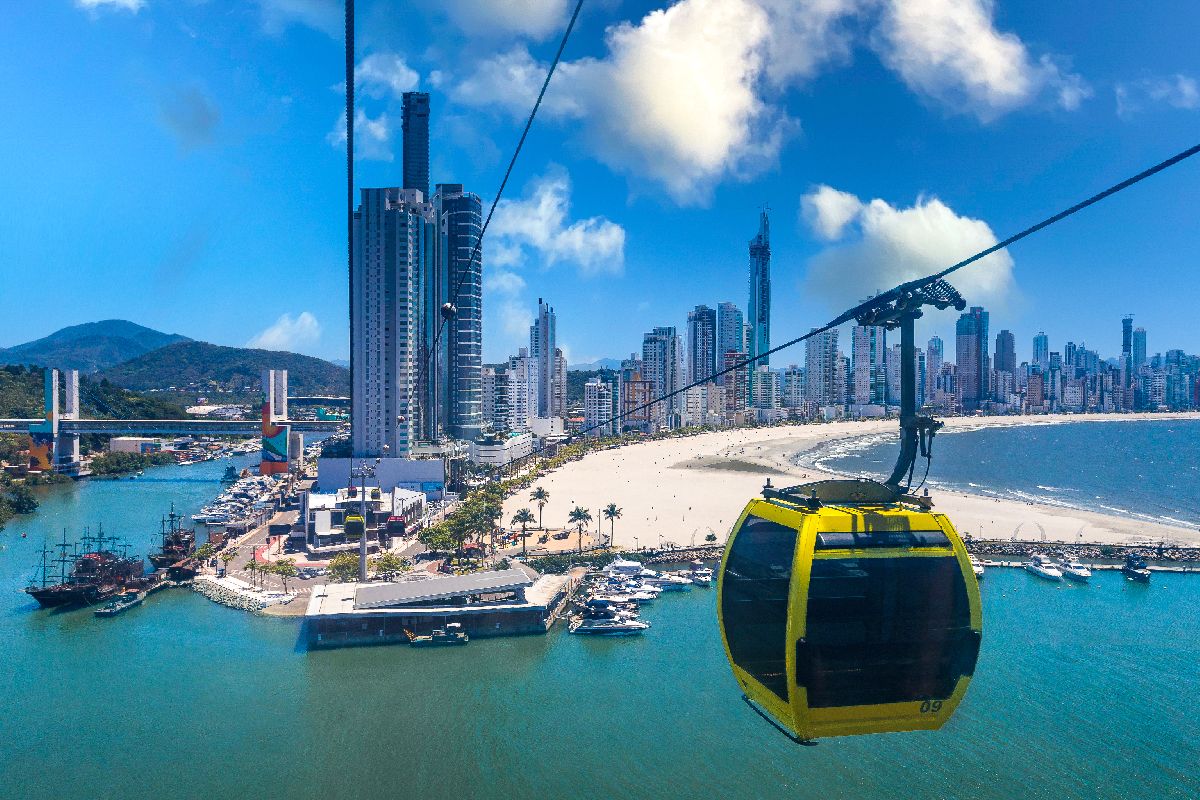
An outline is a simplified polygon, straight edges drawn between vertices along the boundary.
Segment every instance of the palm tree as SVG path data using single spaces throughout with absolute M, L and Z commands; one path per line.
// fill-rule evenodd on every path
M 527 525 L 535 521 L 531 511 L 527 508 L 521 508 L 513 517 L 510 524 L 521 526 L 522 549 L 522 555 L 526 555 Z
M 582 534 L 584 526 L 590 523 L 593 518 L 589 511 L 577 505 L 569 514 L 569 521 L 577 525 L 578 539 L 578 552 L 582 554 Z
M 622 511 L 615 503 L 611 503 L 602 510 L 604 518 L 610 521 L 610 529 L 609 546 L 612 545 L 613 538 L 615 531 L 615 519 L 622 517 Z
M 230 550 L 225 550 L 220 553 L 219 558 L 223 563 L 225 571 L 228 572 L 228 564 L 237 557 L 239 553 L 238 549 L 235 548 Z
M 542 514 L 544 507 L 550 498 L 548 491 L 542 487 L 536 487 L 529 497 L 538 505 L 538 528 L 544 530 L 544 526 L 542 522 Z
M 258 572 L 259 567 L 255 559 L 253 557 L 244 565 L 244 569 L 250 573 L 252 580 L 252 585 L 255 584 L 256 573 Z

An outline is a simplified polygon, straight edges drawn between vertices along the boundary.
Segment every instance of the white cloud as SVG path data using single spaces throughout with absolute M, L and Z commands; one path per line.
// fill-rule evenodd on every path
M 493 292 L 498 294 L 517 295 L 525 288 L 526 283 L 523 277 L 514 272 L 502 269 L 491 269 L 484 275 L 484 289 L 489 292 Z
M 393 161 L 394 157 L 390 146 L 391 130 L 388 115 L 384 112 L 372 120 L 362 109 L 356 109 L 355 118 L 355 159 Z M 347 140 L 346 115 L 344 109 L 336 120 L 334 127 L 326 136 L 327 143 L 335 147 L 343 147 Z
M 953 109 L 973 113 L 984 122 L 1030 102 L 1046 91 L 1054 94 L 1059 105 L 1071 111 L 1091 92 L 1080 76 L 1063 71 L 1049 55 L 1035 61 L 1018 35 L 995 29 L 992 0 L 887 0 L 873 41 L 884 63 L 896 72 L 911 90 Z
M 498 266 L 512 266 L 522 262 L 526 249 L 534 251 L 548 267 L 561 262 L 574 264 L 583 275 L 619 274 L 623 271 L 625 232 L 622 227 L 603 217 L 592 217 L 569 222 L 571 185 L 568 173 L 560 168 L 551 168 L 546 174 L 535 180 L 523 199 L 501 201 L 489 229 L 489 263 Z
M 280 316 L 274 324 L 264 330 L 247 342 L 247 347 L 281 351 L 294 351 L 317 344 L 322 329 L 315 316 L 307 311 L 303 311 L 293 319 L 291 315 L 286 313 Z
M 94 12 L 103 9 L 109 9 L 129 11 L 135 13 L 145 7 L 145 0 L 75 0 L 75 5 L 80 8 Z
M 807 287 L 827 302 L 831 308 L 841 309 L 903 282 L 934 273 L 999 241 L 986 221 L 959 215 L 937 198 L 919 197 L 912 207 L 896 208 L 880 198 L 858 203 L 857 212 L 838 228 L 837 241 L 808 261 Z M 970 304 L 1002 307 L 1015 288 L 1012 275 L 1013 261 L 1007 250 L 999 251 L 954 274 L 950 279 Z M 828 187 L 823 187 L 804 198 L 815 208 L 819 207 L 818 195 L 844 194 Z M 815 230 L 821 233 L 823 222 L 818 214 L 814 218 Z
M 533 313 L 527 305 L 517 300 L 508 299 L 501 302 L 499 310 L 500 321 L 504 337 L 507 341 L 514 343 L 513 347 L 519 346 L 523 342 L 528 340 L 529 329 L 533 321 Z
M 1178 109 L 1193 109 L 1200 108 L 1200 88 L 1195 78 L 1180 73 L 1170 76 L 1151 77 L 1131 82 L 1120 82 L 1115 87 L 1118 116 L 1127 118 L 1143 110 L 1148 105 L 1165 105 Z
M 801 197 L 800 216 L 820 238 L 830 241 L 841 238 L 844 228 L 858 216 L 862 209 L 862 202 L 853 194 L 835 189 L 826 185 L 820 185 L 812 192 Z
M 568 0 L 450 0 L 444 4 L 444 10 L 453 22 L 469 35 L 491 37 L 518 35 L 540 40 L 561 28 L 565 23 L 567 16 Z
M 795 81 L 815 77 L 826 64 L 846 62 L 851 54 L 853 42 L 852 32 L 848 25 L 849 20 L 861 14 L 872 5 L 872 0 L 757 0 L 758 5 L 768 13 L 769 27 L 767 41 L 766 75 L 775 85 L 783 86 Z
M 419 85 L 419 74 L 411 69 L 399 54 L 388 52 L 380 52 L 366 56 L 356 65 L 354 74 L 356 89 L 374 98 L 381 98 L 390 93 L 394 97 L 399 99 L 404 92 L 414 91 Z M 341 91 L 344 93 L 344 81 Z
M 536 61 L 525 47 L 519 45 L 505 52 L 499 53 L 477 63 L 472 73 L 452 84 L 443 72 L 435 71 L 430 74 L 430 82 L 436 88 L 445 88 L 456 102 L 466 105 L 499 110 L 515 120 L 525 120 L 532 108 L 545 77 L 548 65 Z M 580 69 L 577 63 L 563 62 L 558 66 L 539 113 L 560 118 L 583 118 L 587 111 L 575 94 Z
M 316 30 L 336 39 L 341 39 L 344 34 L 344 13 L 342 0 L 259 0 L 263 29 L 271 35 L 279 35 L 292 24 L 299 24 Z

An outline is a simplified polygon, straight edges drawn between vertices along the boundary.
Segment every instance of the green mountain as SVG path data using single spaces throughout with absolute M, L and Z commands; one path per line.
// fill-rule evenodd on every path
M 228 347 L 189 340 L 168 345 L 106 369 L 99 376 L 118 386 L 136 390 L 177 390 L 202 394 L 220 392 L 255 393 L 259 390 L 262 369 L 288 369 L 289 395 L 348 395 L 350 390 L 348 370 L 318 358 L 288 352 Z
M 0 350 L 0 364 L 12 364 L 46 366 L 62 369 L 77 369 L 85 373 L 94 373 L 173 343 L 190 341 L 187 337 L 177 334 L 168 334 L 124 320 L 106 320 L 67 327 L 40 339 Z
M 83 376 L 80 382 L 80 397 L 82 416 L 89 419 L 110 418 L 135 419 L 178 419 L 187 417 L 183 407 L 169 399 L 132 392 L 95 377 Z M 0 367 L 0 418 L 16 418 L 37 419 L 43 416 L 43 368 L 9 365 Z

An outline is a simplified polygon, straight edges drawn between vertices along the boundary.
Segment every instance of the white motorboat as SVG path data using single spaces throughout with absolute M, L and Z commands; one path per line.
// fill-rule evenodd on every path
M 710 568 L 693 568 L 690 574 L 691 580 L 696 584 L 702 586 L 710 586 L 713 578 L 713 572 Z
M 651 576 L 656 574 L 655 572 L 646 570 L 640 562 L 622 559 L 618 558 L 603 568 L 602 572 L 608 576 L 643 577 L 646 572 L 650 572 Z
M 618 636 L 639 634 L 650 627 L 650 623 L 635 619 L 609 618 L 582 618 L 570 623 L 569 632 L 573 634 L 585 634 Z
M 1061 581 L 1063 578 L 1063 574 L 1055 564 L 1046 556 L 1039 554 L 1034 554 L 1030 562 L 1023 565 L 1026 570 L 1041 578 L 1052 581 Z
M 1085 565 L 1077 560 L 1063 558 L 1058 564 L 1058 568 L 1064 577 L 1075 582 L 1087 582 L 1092 575 L 1091 570 Z
M 689 590 L 692 586 L 694 582 L 691 578 L 684 577 L 669 573 L 664 573 L 652 578 L 645 578 L 644 582 L 652 586 L 658 586 L 664 591 L 680 591 Z
M 969 555 L 969 560 L 973 571 L 977 579 L 982 579 L 984 575 L 985 571 L 984 567 L 980 561 L 973 555 Z

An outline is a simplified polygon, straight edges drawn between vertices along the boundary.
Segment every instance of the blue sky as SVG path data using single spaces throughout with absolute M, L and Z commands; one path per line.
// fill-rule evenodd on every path
M 1200 139 L 1200 17 L 1190 2 L 1122 3 L 949 0 L 685 0 L 675 3 L 589 0 L 485 243 L 485 359 L 500 360 L 520 344 L 540 295 L 559 310 L 559 334 L 572 362 L 629 354 L 653 325 L 682 324 L 695 303 L 746 302 L 747 244 L 764 204 L 772 217 L 775 342 L 804 332 L 855 299 L 952 262 Z M 48 0 L 7 6 L 0 34 L 0 100 L 8 122 L 0 128 L 0 347 L 36 338 L 65 325 L 113 316 L 223 344 L 257 343 L 332 358 L 347 356 L 343 149 L 338 139 L 343 62 L 340 3 L 320 0 Z M 489 202 L 569 12 L 567 0 L 448 0 L 443 4 L 360 0 L 357 26 L 361 120 L 359 186 L 396 185 L 400 175 L 399 93 L 413 87 L 433 94 L 432 180 L 462 183 Z M 1125 312 L 1149 330 L 1149 350 L 1200 349 L 1195 317 L 1200 161 L 1183 165 L 1038 236 L 955 279 L 968 300 L 990 308 L 992 330 L 1014 329 L 1020 359 L 1029 359 L 1032 335 L 1043 328 L 1057 350 L 1069 339 L 1114 355 Z M 953 317 L 929 319 L 925 330 L 952 340 Z

